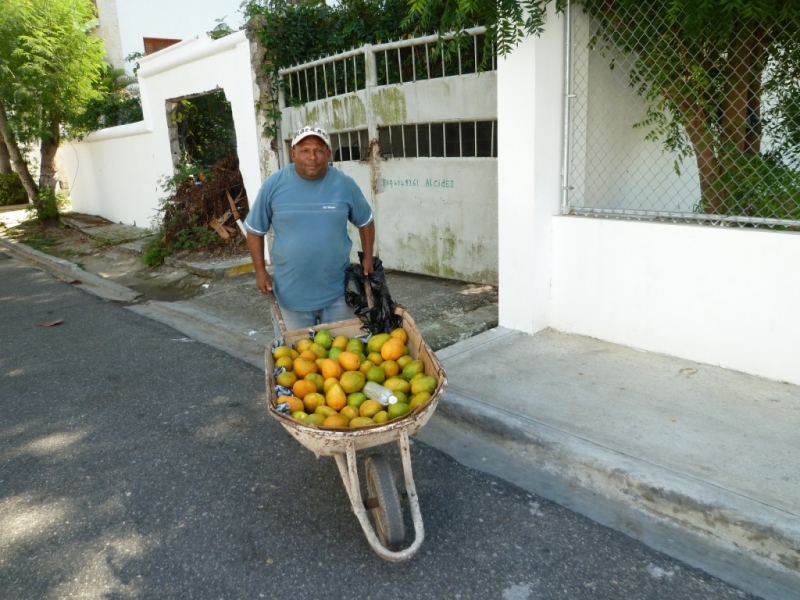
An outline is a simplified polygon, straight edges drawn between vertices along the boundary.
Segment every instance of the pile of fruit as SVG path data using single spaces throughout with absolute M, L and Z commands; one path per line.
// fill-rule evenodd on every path
M 275 383 L 285 391 L 291 389 L 291 395 L 278 395 L 277 404 L 286 403 L 293 418 L 304 424 L 318 427 L 359 428 L 403 417 L 415 408 L 429 401 L 438 384 L 437 378 L 424 372 L 424 363 L 408 355 L 407 335 L 404 329 L 398 328 L 391 332 L 373 335 L 365 342 L 357 337 L 349 338 L 341 334 L 334 338 L 327 329 L 318 330 L 313 339 L 307 337 L 297 342 L 294 348 L 279 346 L 274 349 Z M 375 382 L 390 390 L 397 399 L 397 403 L 384 406 L 376 400 L 367 398 L 362 390 L 368 381 Z

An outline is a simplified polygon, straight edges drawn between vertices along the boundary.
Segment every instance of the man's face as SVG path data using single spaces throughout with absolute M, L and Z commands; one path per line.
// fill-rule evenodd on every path
M 327 166 L 331 156 L 331 152 L 327 145 L 318 136 L 310 136 L 303 139 L 291 149 L 291 156 L 295 166 L 295 171 L 303 178 L 309 180 L 314 180 L 324 177 L 327 171 Z

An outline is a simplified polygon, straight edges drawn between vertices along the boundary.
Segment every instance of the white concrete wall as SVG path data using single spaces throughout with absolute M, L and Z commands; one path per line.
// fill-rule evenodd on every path
M 540 38 L 529 38 L 498 63 L 498 88 L 499 156 L 498 165 L 499 325 L 531 333 L 548 326 L 550 297 L 552 219 L 559 213 L 562 130 L 564 18 L 551 13 L 547 29 Z
M 159 195 L 157 188 L 153 159 L 153 134 L 141 122 L 107 129 L 90 135 L 88 141 L 63 143 L 59 151 L 59 157 L 69 184 L 73 211 L 82 213 L 102 216 L 112 221 L 148 227 L 157 213 Z
M 166 101 L 222 89 L 231 105 L 236 133 L 238 155 L 245 188 L 249 199 L 254 198 L 263 178 L 259 158 L 263 144 L 256 118 L 256 106 L 259 96 L 250 59 L 250 43 L 243 30 L 214 42 L 205 36 L 186 41 L 141 60 L 139 78 L 144 122 L 102 130 L 89 135 L 81 142 L 73 142 L 62 149 L 61 158 L 70 186 L 73 210 L 103 216 L 115 221 L 148 225 L 159 207 L 159 201 L 164 195 L 158 182 L 174 173 L 166 108 Z M 273 156 L 269 166 L 274 171 L 276 164 Z
M 498 178 L 500 295 L 500 325 L 532 333 L 547 327 L 728 368 L 800 385 L 800 278 L 795 275 L 800 261 L 800 235 L 794 232 L 710 227 L 560 215 L 560 133 L 563 96 L 563 20 L 551 17 L 545 35 L 525 40 L 507 59 L 500 61 L 498 75 L 498 116 L 500 126 Z M 614 192 L 621 198 L 628 192 L 620 188 Z
M 726 228 L 573 217 L 553 219 L 552 303 L 548 324 L 554 328 L 800 385 L 800 277 L 796 276 L 800 262 L 800 234 L 738 228 Z

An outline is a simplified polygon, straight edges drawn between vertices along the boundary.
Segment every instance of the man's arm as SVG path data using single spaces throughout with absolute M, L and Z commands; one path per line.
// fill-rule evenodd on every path
M 247 236 L 248 247 L 254 267 L 256 282 L 258 288 L 264 295 L 273 289 L 271 277 L 266 270 L 264 258 L 264 251 L 265 237 L 256 235 L 248 231 Z
M 362 264 L 364 276 L 367 276 L 374 271 L 373 260 L 373 251 L 375 235 L 375 229 L 374 220 L 364 227 L 359 228 L 359 232 L 363 257 Z

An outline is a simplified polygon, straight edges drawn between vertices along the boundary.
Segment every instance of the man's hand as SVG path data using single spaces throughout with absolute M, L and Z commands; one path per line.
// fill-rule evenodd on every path
M 363 273 L 365 277 L 370 275 L 374 270 L 373 261 L 373 257 L 365 255 L 362 260 L 361 263 L 363 269 Z
M 267 294 L 268 292 L 273 290 L 273 286 L 270 274 L 266 270 L 265 268 L 255 270 L 256 284 L 258 288 L 263 294 Z
M 248 247 L 254 267 L 255 278 L 258 289 L 264 294 L 266 294 L 273 289 L 271 277 L 265 268 L 264 253 L 264 246 L 265 242 L 264 237 L 253 234 L 248 231 L 247 236 Z

